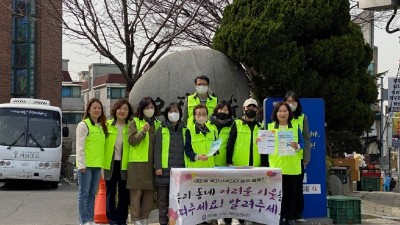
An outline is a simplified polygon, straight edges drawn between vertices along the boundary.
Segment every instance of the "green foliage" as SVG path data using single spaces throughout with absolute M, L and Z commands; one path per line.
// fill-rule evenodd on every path
M 330 150 L 333 158 L 342 157 L 343 157 L 345 152 L 346 153 L 350 154 L 354 152 L 358 153 L 362 152 L 362 145 L 360 142 L 359 138 L 352 133 L 347 131 L 333 131 L 331 132 L 330 133 L 330 139 L 331 143 Z
M 251 83 L 253 91 L 260 100 L 270 96 L 283 96 L 287 90 L 295 90 L 301 97 L 313 97 L 324 98 L 326 105 L 326 119 L 329 129 L 339 131 L 346 130 L 358 136 L 364 131 L 370 128 L 374 120 L 374 113 L 370 107 L 376 101 L 378 93 L 374 78 L 367 70 L 372 58 L 372 50 L 364 41 L 360 27 L 350 22 L 349 5 L 349 0 L 337 0 L 333 1 L 325 0 L 236 0 L 225 9 L 221 25 L 217 31 L 213 40 L 213 48 L 223 52 L 235 61 L 242 63 L 245 67 L 254 69 L 257 73 L 251 75 Z

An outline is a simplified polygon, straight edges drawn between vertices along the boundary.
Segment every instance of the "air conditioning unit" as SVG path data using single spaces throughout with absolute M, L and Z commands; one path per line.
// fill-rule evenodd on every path
M 377 11 L 384 10 L 392 10 L 397 7 L 399 6 L 400 0 L 359 0 L 359 5 L 358 5 L 360 9 L 369 10 L 373 10 Z

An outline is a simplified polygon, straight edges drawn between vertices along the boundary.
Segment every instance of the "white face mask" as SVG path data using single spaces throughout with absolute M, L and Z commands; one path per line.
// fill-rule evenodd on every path
M 206 117 L 197 117 L 196 120 L 197 123 L 201 125 L 203 125 L 207 122 L 208 118 Z
M 168 117 L 169 121 L 173 122 L 177 122 L 179 119 L 180 114 L 176 112 L 170 112 L 172 113 L 168 113 Z
M 149 118 L 153 117 L 154 113 L 154 109 L 144 109 L 143 112 L 144 116 L 148 118 Z
M 294 112 L 297 108 L 297 103 L 292 103 L 290 104 L 289 105 L 289 106 L 292 112 Z
M 196 86 L 196 89 L 197 93 L 202 94 L 206 94 L 208 91 L 208 86 Z

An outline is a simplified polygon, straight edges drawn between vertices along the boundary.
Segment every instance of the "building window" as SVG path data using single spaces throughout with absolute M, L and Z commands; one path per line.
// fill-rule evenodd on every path
M 123 88 L 116 88 L 108 87 L 107 90 L 107 98 L 110 99 L 121 99 L 125 98 L 125 90 L 127 89 Z
M 95 98 L 96 98 L 100 100 L 100 91 L 95 91 Z
M 78 124 L 81 120 L 82 122 L 83 117 L 83 113 L 63 113 L 63 119 L 65 119 L 66 120 L 68 124 Z
M 36 0 L 13 0 L 13 7 L 14 13 L 13 13 L 12 36 L 12 68 L 11 91 L 12 97 L 35 97 L 35 57 L 36 53 L 35 48 L 36 40 L 35 42 L 36 30 L 36 11 L 35 6 Z
M 80 87 L 70 86 L 63 86 L 62 89 L 62 97 L 67 98 L 81 98 L 81 89 Z

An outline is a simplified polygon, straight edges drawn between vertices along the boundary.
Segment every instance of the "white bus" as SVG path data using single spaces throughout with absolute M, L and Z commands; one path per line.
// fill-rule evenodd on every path
M 25 179 L 26 180 L 38 180 L 50 182 L 51 187 L 57 188 L 60 176 L 62 149 L 62 136 L 68 136 L 68 127 L 63 127 L 62 120 L 62 113 L 60 108 L 51 106 L 49 101 L 37 99 L 19 98 L 12 98 L 10 103 L 0 104 L 0 181 L 17 180 Z

